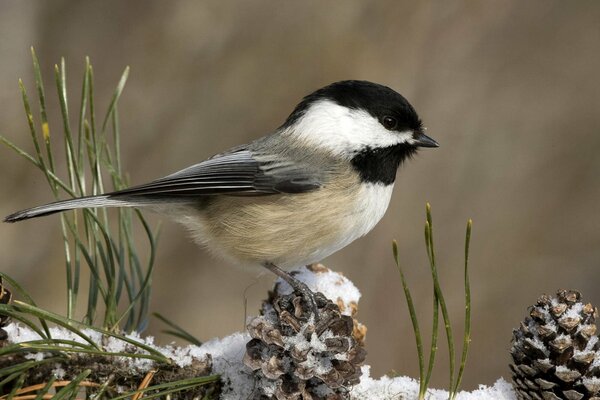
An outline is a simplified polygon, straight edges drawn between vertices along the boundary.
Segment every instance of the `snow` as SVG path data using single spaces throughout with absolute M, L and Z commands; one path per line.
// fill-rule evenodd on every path
M 202 346 L 189 346 L 191 349 L 189 354 L 193 357 L 202 358 L 209 354 L 212 358 L 213 364 L 213 372 L 221 375 L 224 385 L 221 400 L 233 400 L 250 398 L 254 390 L 254 380 L 250 374 L 250 370 L 243 364 L 243 358 L 246 348 L 246 343 L 252 338 L 246 333 L 242 333 L 238 332 L 221 339 L 216 338 L 204 343 Z
M 169 346 L 156 346 L 152 337 L 141 338 L 135 333 L 128 336 L 160 351 L 182 367 L 189 365 L 193 359 L 205 360 L 208 355 L 212 356 L 213 372 L 222 375 L 223 387 L 222 400 L 234 400 L 251 397 L 255 389 L 255 382 L 242 360 L 250 337 L 247 333 L 238 332 L 220 339 L 213 339 L 200 346 L 191 345 L 182 347 Z M 376 380 L 370 376 L 370 366 L 363 366 L 363 375 L 359 384 L 352 388 L 350 395 L 351 400 L 389 400 L 401 398 L 417 399 L 419 385 L 417 380 L 407 377 L 382 377 Z M 516 400 L 515 394 L 510 384 L 501 378 L 492 386 L 483 386 L 472 392 L 463 391 L 458 394 L 457 400 Z M 41 339 L 38 335 L 27 327 L 13 323 L 5 327 L 12 344 Z M 152 360 L 119 358 L 125 362 L 129 362 L 132 368 L 145 372 L 154 366 Z M 127 343 L 114 338 L 107 340 L 104 348 L 108 351 L 122 351 L 131 348 Z M 52 335 L 54 339 L 82 340 L 68 330 L 61 328 L 52 328 Z M 448 400 L 448 392 L 443 390 L 429 389 L 427 400 Z M 101 346 L 102 340 L 101 335 L 90 331 L 89 336 Z M 57 368 L 56 375 L 63 376 L 64 372 Z
M 600 388 L 600 378 L 596 377 L 585 377 L 581 379 L 583 384 L 590 392 L 595 392 L 594 388 L 595 389 Z
M 600 356 L 599 358 L 598 355 L 594 358 L 594 360 L 590 366 L 590 369 L 595 369 L 600 367 Z
M 531 344 L 536 348 L 542 351 L 543 354 L 547 356 L 551 353 L 549 351 L 547 348 L 541 340 L 536 336 L 529 341 L 530 345 Z
M 560 319 L 567 318 L 581 319 L 581 315 L 583 314 L 583 310 L 584 304 L 580 302 L 578 302 L 574 304 L 562 315 Z
M 391 378 L 386 376 L 376 379 L 370 378 L 370 367 L 365 365 L 362 369 L 363 373 L 360 383 L 351 390 L 350 397 L 353 400 L 362 400 L 366 399 L 373 400 L 414 399 L 418 399 L 419 383 L 417 380 L 404 376 Z M 456 400 L 516 400 L 517 398 L 511 384 L 500 377 L 493 386 L 488 386 L 480 385 L 479 389 L 471 392 L 462 391 L 457 394 Z M 446 390 L 429 389 L 426 398 L 429 400 L 448 400 L 449 394 Z
M 215 338 L 199 346 L 192 345 L 177 347 L 172 344 L 164 346 L 155 345 L 153 337 L 141 337 L 136 333 L 130 333 L 128 337 L 153 348 L 170 358 L 180 367 L 189 366 L 194 359 L 205 361 L 209 355 L 212 360 L 213 372 L 221 375 L 223 383 L 222 400 L 233 400 L 251 398 L 255 392 L 257 384 L 250 371 L 243 362 L 247 342 L 251 339 L 247 332 L 240 332 L 221 338 Z M 377 379 L 370 376 L 370 366 L 362 366 L 363 375 L 359 384 L 350 389 L 350 400 L 366 400 L 417 399 L 419 386 L 418 381 L 409 377 L 392 377 L 384 376 Z M 351 281 L 339 274 L 318 266 L 312 270 L 303 267 L 295 276 L 306 283 L 313 290 L 322 292 L 326 297 L 339 304 L 341 302 L 345 307 L 345 314 L 350 315 L 360 298 L 360 293 Z M 477 390 L 470 392 L 463 391 L 457 395 L 456 400 L 516 400 L 516 396 L 510 384 L 501 378 L 492 386 L 480 386 Z M 144 351 L 116 338 L 103 338 L 100 333 L 90 330 L 83 330 L 92 340 L 107 351 L 114 352 L 130 351 L 139 353 Z M 5 327 L 10 343 L 18 343 L 41 339 L 36 333 L 27 327 L 14 323 Z M 119 357 L 119 361 L 129 363 L 131 367 L 143 372 L 153 367 L 153 361 L 146 359 Z M 51 328 L 52 338 L 85 342 L 82 338 L 63 328 Z M 448 400 L 448 391 L 431 389 L 427 393 L 427 400 Z M 303 338 L 301 344 L 299 338 L 289 339 L 294 344 L 302 346 L 318 346 L 323 344 L 312 336 L 310 342 Z M 282 293 L 291 293 L 291 288 L 284 282 L 279 280 L 277 289 Z M 57 368 L 55 372 L 57 376 L 64 376 L 64 372 Z M 261 385 L 270 383 L 266 379 L 262 379 Z M 599 384 L 595 380 L 587 384 Z M 36 357 L 44 357 L 40 352 Z M 593 362 L 600 363 L 600 359 Z
M 312 290 L 316 292 L 320 292 L 327 298 L 339 305 L 340 301 L 344 306 L 341 312 L 345 315 L 351 315 L 352 310 L 359 300 L 361 296 L 360 292 L 350 280 L 339 273 L 330 270 L 319 264 L 309 267 L 301 267 L 293 271 L 294 277 L 303 282 Z M 276 288 L 277 292 L 283 295 L 292 294 L 292 287 L 286 282 L 279 278 L 276 284 Z
M 595 335 L 591 337 L 587 344 L 585 349 L 586 351 L 590 351 L 594 349 L 596 346 L 597 341 L 598 343 L 598 337 Z

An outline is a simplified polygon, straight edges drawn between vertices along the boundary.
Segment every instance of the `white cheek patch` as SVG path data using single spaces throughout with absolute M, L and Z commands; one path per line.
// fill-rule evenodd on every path
M 384 128 L 377 119 L 364 110 L 350 109 L 328 100 L 323 100 L 313 104 L 297 122 L 292 128 L 288 128 L 287 132 L 311 146 L 316 146 L 330 151 L 336 154 L 349 156 L 368 147 L 372 148 L 387 147 L 403 143 L 409 143 L 413 141 L 412 131 L 400 132 L 390 131 Z

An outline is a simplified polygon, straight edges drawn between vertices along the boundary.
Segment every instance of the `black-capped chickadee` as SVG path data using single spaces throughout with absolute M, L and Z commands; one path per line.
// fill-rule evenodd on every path
M 5 218 L 5 222 L 13 222 L 72 209 L 103 207 L 144 207 L 169 215 L 189 229 L 195 239 L 213 252 L 237 264 L 265 266 L 297 287 L 298 283 L 281 269 L 310 264 L 321 260 L 369 232 L 383 216 L 389 204 L 398 167 L 415 153 L 418 147 L 438 147 L 437 142 L 425 134 L 422 123 L 414 109 L 404 97 L 388 87 L 365 81 L 341 81 L 322 88 L 305 97 L 282 125 L 271 134 L 237 147 L 175 173 L 149 183 L 102 195 L 60 201 L 17 212 Z

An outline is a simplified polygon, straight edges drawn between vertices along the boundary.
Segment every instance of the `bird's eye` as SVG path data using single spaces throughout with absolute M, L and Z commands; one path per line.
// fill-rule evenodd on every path
M 382 124 L 385 128 L 389 130 L 393 130 L 397 127 L 398 123 L 397 119 L 393 117 L 389 116 L 384 116 L 382 120 Z

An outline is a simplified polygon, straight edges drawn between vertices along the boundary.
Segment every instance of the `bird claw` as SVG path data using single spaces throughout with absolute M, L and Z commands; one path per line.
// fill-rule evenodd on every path
M 274 273 L 286 282 L 292 287 L 293 291 L 299 294 L 308 306 L 308 308 L 314 316 L 315 320 L 317 320 L 319 316 L 316 294 L 303 282 L 299 280 L 287 272 L 276 266 L 275 264 L 267 262 L 263 265 L 272 272 Z

